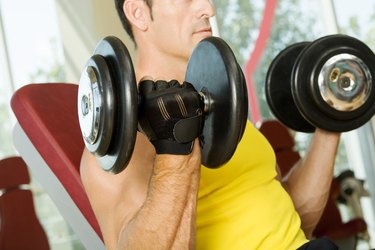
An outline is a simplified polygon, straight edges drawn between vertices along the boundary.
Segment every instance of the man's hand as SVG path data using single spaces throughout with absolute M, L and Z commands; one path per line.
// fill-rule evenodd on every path
M 199 94 L 190 83 L 185 82 L 181 84 L 174 80 L 168 82 L 161 80 L 155 82 L 151 80 L 142 80 L 139 85 L 140 102 L 139 117 L 139 121 L 140 129 L 146 134 L 156 150 L 157 154 L 171 154 L 186 155 L 191 153 L 194 143 L 194 139 L 200 134 L 202 119 L 202 102 Z

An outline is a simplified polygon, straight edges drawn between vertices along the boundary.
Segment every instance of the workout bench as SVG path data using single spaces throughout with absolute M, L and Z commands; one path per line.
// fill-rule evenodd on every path
M 11 106 L 18 121 L 14 129 L 13 137 L 15 146 L 21 156 L 30 168 L 32 174 L 43 187 L 50 196 L 63 216 L 87 249 L 105 249 L 100 229 L 80 179 L 79 167 L 81 155 L 84 147 L 78 122 L 77 107 L 77 97 L 78 85 L 63 83 L 47 83 L 45 84 L 29 84 L 17 90 L 11 99 Z

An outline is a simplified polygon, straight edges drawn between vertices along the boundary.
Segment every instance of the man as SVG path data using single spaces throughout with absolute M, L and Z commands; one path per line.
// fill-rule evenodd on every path
M 179 147 L 178 142 L 165 140 L 161 136 L 165 131 L 156 126 L 160 121 L 151 114 L 154 108 L 159 116 L 162 112 L 155 108 L 155 97 L 169 98 L 168 92 L 182 96 L 183 102 L 188 107 L 189 117 L 199 114 L 199 107 L 194 102 L 195 90 L 188 84 L 178 85 L 170 79 L 174 79 L 183 84 L 188 59 L 193 49 L 199 41 L 212 35 L 209 18 L 216 14 L 211 0 L 116 0 L 116 5 L 125 28 L 136 44 L 137 54 L 135 59 L 136 79 L 142 82 L 139 87 L 143 100 L 147 100 L 143 112 L 140 116 L 143 133 L 138 133 L 135 148 L 130 163 L 124 171 L 116 175 L 104 172 L 97 163 L 95 157 L 85 150 L 81 162 L 81 177 L 102 231 L 105 243 L 108 249 L 288 249 L 296 249 L 306 243 L 319 219 L 327 199 L 333 172 L 333 167 L 340 134 L 330 133 L 317 129 L 306 157 L 298 163 L 281 185 L 276 169 L 275 157 L 271 147 L 262 135 L 249 122 L 236 152 L 228 164 L 218 169 L 210 169 L 200 166 L 200 149 L 197 140 L 191 142 L 189 146 L 176 151 L 174 146 Z M 172 101 L 164 104 L 168 111 L 179 105 Z M 165 81 L 152 82 L 161 79 Z

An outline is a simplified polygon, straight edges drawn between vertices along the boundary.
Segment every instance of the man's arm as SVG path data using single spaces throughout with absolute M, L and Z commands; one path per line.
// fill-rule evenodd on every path
M 144 203 L 138 211 L 129 220 L 124 222 L 123 228 L 120 232 L 117 249 L 193 249 L 195 245 L 195 217 L 196 203 L 199 179 L 200 156 L 198 143 L 195 143 L 194 151 L 190 156 L 174 155 L 157 155 L 154 164 L 154 170 L 152 174 L 146 199 Z
M 172 249 L 181 249 L 194 248 L 195 240 L 195 220 L 196 200 L 199 181 L 200 159 L 199 143 L 196 143 L 192 154 L 185 156 L 177 156 L 159 155 L 155 163 L 155 150 L 146 137 L 138 133 L 137 140 L 131 160 L 125 170 L 115 175 L 107 173 L 100 168 L 94 156 L 85 150 L 81 162 L 81 178 L 91 204 L 99 223 L 107 249 L 127 249 L 135 246 L 142 249 L 165 249 L 169 245 L 173 243 Z M 153 232 L 148 229 L 152 226 L 159 232 Z M 159 189 L 163 192 L 157 195 Z
M 201 104 L 199 94 L 190 83 L 179 84 L 176 80 L 167 81 L 161 80 L 156 81 L 145 79 L 139 83 L 139 92 L 141 98 L 139 124 L 141 128 L 155 148 L 156 155 L 145 201 L 138 211 L 125 222 L 119 236 L 119 247 L 127 249 L 187 249 L 195 246 L 195 213 L 199 179 L 199 169 L 201 161 L 199 143 L 198 139 L 194 142 L 195 134 L 191 135 L 191 141 L 183 143 L 178 143 L 175 137 L 176 123 L 190 117 L 195 117 L 201 115 Z
M 81 176 L 89 198 L 102 230 L 107 249 L 184 249 L 195 248 L 195 215 L 201 157 L 199 142 L 193 134 L 191 141 L 184 143 L 178 143 L 174 137 L 174 130 L 175 124 L 185 118 L 197 116 L 200 112 L 201 105 L 199 95 L 191 85 L 187 83 L 181 85 L 175 80 L 170 82 L 145 80 L 138 85 L 141 98 L 139 124 L 144 134 L 138 133 L 135 147 L 131 160 L 125 170 L 116 175 L 101 172 L 95 157 L 85 151 L 81 163 Z
M 326 204 L 329 195 L 330 187 L 333 176 L 333 169 L 340 137 L 340 133 L 333 133 L 321 130 L 317 128 L 310 145 L 310 147 L 305 157 L 298 162 L 284 179 L 283 182 L 285 188 L 290 195 L 301 218 L 302 223 L 302 227 L 307 237 L 311 237 L 312 233 L 320 218 Z

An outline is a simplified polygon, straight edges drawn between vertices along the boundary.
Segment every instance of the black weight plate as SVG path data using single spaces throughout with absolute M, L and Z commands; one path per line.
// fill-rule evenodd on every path
M 301 114 L 294 101 L 291 88 L 291 79 L 293 67 L 298 56 L 301 52 L 310 42 L 301 42 L 289 46 L 283 50 L 275 57 L 270 66 L 267 73 L 265 83 L 265 92 L 267 101 L 272 112 L 278 120 L 288 127 L 296 131 L 310 133 L 315 131 L 315 127 L 310 124 Z
M 113 86 L 110 74 L 105 60 L 102 56 L 98 55 L 94 55 L 86 62 L 85 68 L 90 67 L 95 75 L 101 100 L 100 99 L 101 106 L 99 111 L 100 115 L 98 125 L 98 135 L 96 140 L 93 144 L 89 143 L 85 140 L 85 144 L 89 151 L 97 156 L 101 156 L 105 155 L 109 147 L 112 138 L 114 117 L 115 110 L 113 96 Z M 99 96 L 94 96 L 91 98 L 99 98 Z M 80 88 L 83 86 L 80 82 Z M 82 113 L 81 110 L 79 110 L 79 113 Z M 77 100 L 80 102 L 83 100 Z
M 222 39 L 215 37 L 210 37 L 201 41 L 193 51 L 192 55 L 189 60 L 185 80 L 193 84 L 197 91 L 208 92 L 211 99 L 210 111 L 205 114 L 205 118 L 203 130 L 201 137 L 202 164 L 210 168 L 216 168 L 224 164 L 231 158 L 235 151 L 243 133 L 247 116 L 248 103 L 247 102 L 247 91 L 246 86 L 241 78 L 241 73 L 234 55 L 230 48 Z
M 328 131 L 339 132 L 349 131 L 357 128 L 361 126 L 365 123 L 374 115 L 375 111 L 374 99 L 375 97 L 375 89 L 372 82 L 368 98 L 366 102 L 361 105 L 358 109 L 351 111 L 339 111 L 328 105 L 321 96 L 318 84 L 318 75 L 326 61 L 336 55 L 345 53 L 353 55 L 361 59 L 369 69 L 373 82 L 375 75 L 375 55 L 367 46 L 357 39 L 344 35 L 331 35 L 320 38 L 312 43 L 302 51 L 300 56 L 297 60 L 295 67 L 292 73 L 292 92 L 297 106 L 305 118 L 307 120 L 315 126 Z
M 113 36 L 108 36 L 101 40 L 95 49 L 94 53 L 103 56 L 107 63 L 112 77 L 113 89 L 115 96 L 114 101 L 116 106 L 116 110 L 112 140 L 108 150 L 105 156 L 97 158 L 102 168 L 106 171 L 117 173 L 121 172 L 127 165 L 131 158 L 134 148 L 137 130 L 138 112 L 138 102 L 137 87 L 135 77 L 134 69 L 129 52 L 121 40 Z
M 238 69 L 240 73 L 240 85 L 244 86 L 245 90 L 244 96 L 243 97 L 245 101 L 244 102 L 246 103 L 244 112 L 247 114 L 248 114 L 249 103 L 248 102 L 248 97 L 247 84 L 245 76 L 239 64 L 238 65 Z M 246 123 L 248 118 L 242 120 L 243 122 L 241 126 L 240 132 L 242 130 L 239 141 L 240 139 L 241 141 L 244 131 L 245 131 Z

